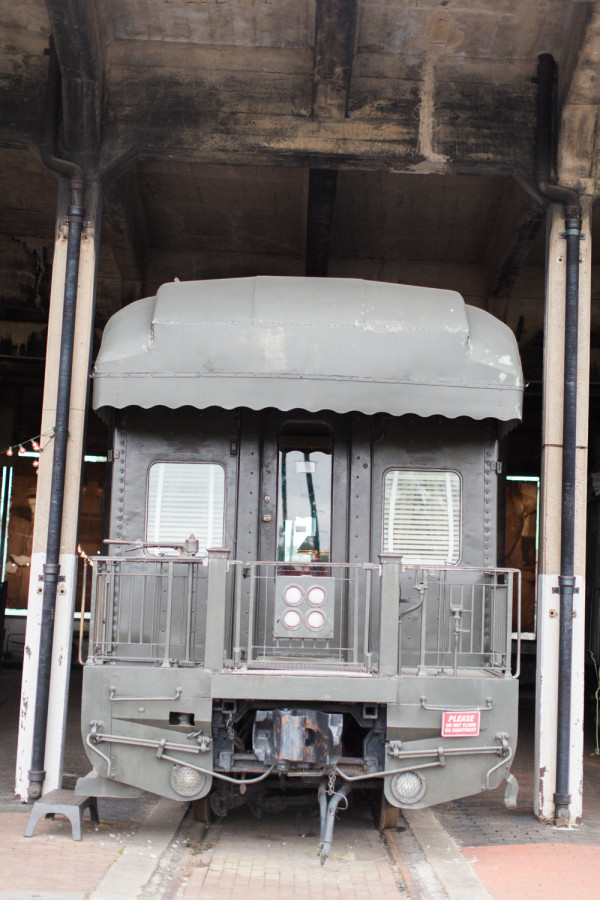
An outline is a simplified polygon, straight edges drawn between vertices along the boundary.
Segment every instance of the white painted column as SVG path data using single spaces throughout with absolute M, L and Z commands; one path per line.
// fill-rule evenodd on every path
M 62 773 L 77 571 L 77 541 L 94 307 L 101 206 L 100 186 L 93 182 L 87 184 L 84 201 L 85 215 L 81 244 L 69 419 L 60 561 L 60 573 L 65 580 L 59 583 L 56 604 L 45 762 L 46 777 L 43 793 L 62 786 Z M 44 452 L 40 454 L 29 590 L 17 756 L 15 792 L 18 798 L 26 801 L 33 739 L 43 587 L 40 580 L 45 562 L 54 443 L 47 436 L 40 439 Z M 55 420 L 65 278 L 67 235 L 66 214 L 69 201 L 69 181 L 60 179 L 56 234 L 54 251 L 41 430 L 42 435 L 52 431 Z
M 546 303 L 544 352 L 544 390 L 542 428 L 540 555 L 538 583 L 538 610 L 535 755 L 534 760 L 534 812 L 542 822 L 553 822 L 556 776 L 558 681 L 559 611 L 558 577 L 560 573 L 564 348 L 566 241 L 559 236 L 565 229 L 563 207 L 554 203 L 547 214 Z M 591 285 L 591 200 L 582 198 L 582 233 L 586 238 L 581 241 L 578 337 L 577 433 L 575 510 L 575 568 L 577 592 L 574 597 L 571 710 L 571 749 L 570 762 L 571 824 L 581 823 L 582 814 L 584 665 L 585 661 L 585 580 L 587 489 L 587 462 Z

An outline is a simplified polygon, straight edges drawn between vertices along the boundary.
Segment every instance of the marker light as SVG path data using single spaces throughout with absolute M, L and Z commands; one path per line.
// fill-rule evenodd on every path
M 425 793 L 427 785 L 425 779 L 420 773 L 413 771 L 407 771 L 394 776 L 391 781 L 391 788 L 392 792 L 398 801 L 405 804 L 413 804 L 419 801 Z
M 303 597 L 303 592 L 298 586 L 294 585 L 290 585 L 285 589 L 284 594 L 284 600 L 286 604 L 290 606 L 294 606 L 300 603 Z
M 175 765 L 171 771 L 170 780 L 172 788 L 180 795 L 184 797 L 191 797 L 197 794 L 203 789 L 206 782 L 206 776 L 202 773 L 188 766 L 183 766 Z
M 310 628 L 315 630 L 319 630 L 324 626 L 325 622 L 325 617 L 321 611 L 317 610 L 313 610 L 307 614 L 307 623 Z
M 318 586 L 313 586 L 308 592 L 307 598 L 309 603 L 314 606 L 319 606 L 325 602 L 326 596 L 325 592 L 323 588 Z
M 296 610 L 291 609 L 286 612 L 283 617 L 283 622 L 286 627 L 292 629 L 296 628 L 300 625 L 301 621 L 301 617 L 300 613 Z

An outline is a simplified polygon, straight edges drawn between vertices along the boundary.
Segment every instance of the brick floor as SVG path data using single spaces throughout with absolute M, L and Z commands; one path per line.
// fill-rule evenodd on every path
M 315 826 L 292 814 L 270 815 L 259 820 L 253 819 L 247 810 L 236 810 L 221 824 L 214 825 L 197 845 L 190 841 L 190 854 L 184 869 L 182 900 L 201 898 L 220 900 L 230 897 L 267 900 L 271 898 L 321 898 L 325 900 L 363 898 L 404 897 L 402 882 L 389 859 L 383 841 L 374 828 L 368 811 L 359 802 L 355 808 L 341 814 L 336 827 L 331 855 L 325 866 L 321 867 L 317 854 L 318 842 Z
M 496 900 L 520 900 L 524 898 L 542 898 L 546 900 L 563 900 L 567 897 L 577 900 L 598 896 L 600 877 L 600 855 L 598 846 L 545 843 L 537 845 L 491 846 L 463 848 L 462 853 L 486 888 Z
M 8 891 L 53 892 L 60 894 L 80 893 L 85 894 L 93 890 L 120 854 L 124 837 L 104 826 L 93 826 L 85 818 L 82 830 L 84 839 L 79 842 L 72 841 L 70 824 L 66 819 L 42 820 L 38 823 L 34 836 L 28 839 L 23 836 L 29 814 L 28 808 L 22 812 L 10 812 L 0 816 L 0 897 Z

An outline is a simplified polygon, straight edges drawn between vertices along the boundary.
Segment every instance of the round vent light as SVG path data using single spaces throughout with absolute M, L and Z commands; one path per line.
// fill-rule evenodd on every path
M 301 615 L 297 610 L 291 609 L 286 611 L 283 617 L 283 623 L 287 628 L 291 629 L 295 629 L 300 625 L 301 621 Z
M 290 606 L 296 606 L 302 601 L 303 595 L 301 588 L 295 585 L 291 585 L 285 588 L 283 598 L 286 604 Z
M 315 606 L 319 606 L 323 604 L 326 600 L 326 596 L 325 592 L 323 588 L 319 586 L 313 586 L 308 592 L 308 601 L 311 605 Z
M 314 630 L 319 630 L 324 626 L 325 622 L 325 617 L 321 611 L 317 610 L 313 610 L 307 614 L 307 623 L 310 628 Z

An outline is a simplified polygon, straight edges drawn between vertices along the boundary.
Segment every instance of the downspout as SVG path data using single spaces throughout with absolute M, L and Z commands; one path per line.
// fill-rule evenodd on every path
M 561 203 L 564 207 L 566 250 L 566 273 L 563 419 L 561 544 L 559 585 L 560 603 L 556 780 L 554 799 L 556 824 L 568 823 L 571 795 L 569 791 L 572 649 L 573 623 L 573 598 L 575 590 L 574 547 L 576 453 L 576 426 L 579 266 L 582 213 L 578 193 L 550 182 L 554 152 L 554 86 L 556 82 L 557 66 L 551 54 L 543 54 L 538 57 L 538 92 L 536 148 L 536 179 L 539 193 L 554 203 Z
M 86 179 L 80 166 L 55 156 L 56 135 L 61 84 L 57 57 L 51 40 L 48 79 L 45 126 L 41 147 L 42 160 L 47 167 L 59 175 L 70 179 L 70 201 L 68 211 L 68 227 L 65 281 L 54 437 L 53 458 L 45 564 L 43 568 L 43 589 L 41 627 L 32 753 L 28 792 L 29 797 L 35 800 L 41 796 L 45 777 L 44 764 L 56 599 L 60 573 L 60 552 L 72 369 L 77 292 L 81 234 L 84 216 L 83 199 Z

